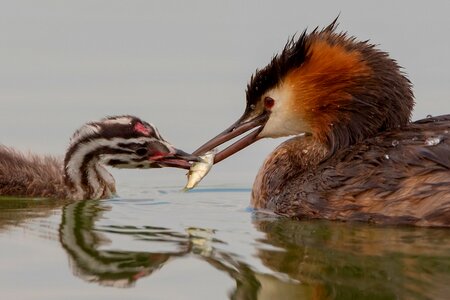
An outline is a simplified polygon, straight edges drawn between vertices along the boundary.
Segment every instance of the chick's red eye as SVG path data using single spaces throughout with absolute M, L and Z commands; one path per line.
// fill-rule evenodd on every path
M 274 106 L 275 100 L 273 98 L 269 97 L 265 97 L 264 100 L 264 104 L 265 108 L 270 109 Z

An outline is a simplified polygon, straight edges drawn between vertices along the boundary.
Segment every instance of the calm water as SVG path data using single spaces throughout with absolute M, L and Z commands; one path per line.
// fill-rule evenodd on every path
M 211 1 L 205 0 L 177 1 L 78 1 L 0 1 L 0 143 L 26 151 L 62 155 L 74 130 L 87 121 L 117 114 L 133 114 L 157 125 L 164 137 L 183 150 L 192 151 L 235 121 L 243 112 L 246 83 L 255 69 L 263 67 L 294 33 L 326 25 L 340 13 L 340 29 L 365 40 L 369 39 L 398 61 L 413 83 L 417 103 L 412 119 L 450 112 L 450 41 L 447 37 L 450 27 L 450 1 L 316 1 L 282 0 Z M 188 193 L 179 192 L 186 180 L 181 170 L 115 171 L 120 199 L 72 203 L 44 200 L 0 199 L 0 299 L 271 299 L 450 299 L 450 230 L 444 230 L 322 222 L 298 222 L 255 213 L 248 209 L 251 183 L 263 159 L 281 140 L 259 142 L 214 167 L 198 189 Z
M 318 221 L 294 221 L 254 212 L 247 208 L 250 189 L 230 187 L 204 187 L 184 194 L 176 187 L 142 187 L 140 192 L 129 190 L 124 184 L 120 187 L 133 198 L 119 198 L 102 201 L 65 202 L 46 200 L 0 199 L 0 236 L 1 254 L 0 291 L 4 299 L 121 299 L 128 297 L 135 299 L 387 299 L 447 299 L 450 292 L 450 231 L 441 229 L 427 229 L 403 227 L 386 227 Z

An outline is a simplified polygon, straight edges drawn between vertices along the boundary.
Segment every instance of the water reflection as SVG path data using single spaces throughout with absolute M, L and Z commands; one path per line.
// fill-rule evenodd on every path
M 428 229 L 408 227 L 387 227 L 319 221 L 301 222 L 255 213 L 251 223 L 262 235 L 248 235 L 248 228 L 235 226 L 231 237 L 221 234 L 221 224 L 217 223 L 218 229 L 189 227 L 179 230 L 158 226 L 159 222 L 154 225 L 137 225 L 138 221 L 125 218 L 112 222 L 109 218 L 114 206 L 124 204 L 107 201 L 84 201 L 66 204 L 53 201 L 1 200 L 0 205 L 0 230 L 5 231 L 12 225 L 26 227 L 34 220 L 45 220 L 62 208 L 62 221 L 54 224 L 51 231 L 57 235 L 62 246 L 69 258 L 69 263 L 74 275 L 85 281 L 105 286 L 131 287 L 139 280 L 154 274 L 178 258 L 189 256 L 205 261 L 218 272 L 226 274 L 235 282 L 235 287 L 228 294 L 229 299 L 444 299 L 450 294 L 450 231 L 443 229 Z M 251 247 L 246 250 L 233 245 L 244 239 Z M 202 279 L 207 283 L 210 273 L 206 273 Z M 40 226 L 32 226 L 33 231 Z
M 0 231 L 6 230 L 12 226 L 26 226 L 27 223 L 38 218 L 45 218 L 49 217 L 59 209 L 64 206 L 67 202 L 53 199 L 32 199 L 0 196 Z
M 261 218 L 254 221 L 258 229 L 266 233 L 266 237 L 262 242 L 284 249 L 284 251 L 258 249 L 258 256 L 264 264 L 273 270 L 285 274 L 311 288 L 311 298 L 318 299 L 446 299 L 450 291 L 450 232 L 444 229 L 428 229 L 408 227 L 381 227 L 362 224 L 353 224 L 326 222 L 299 222 L 285 219 L 267 220 Z
M 273 274 L 264 274 L 238 258 L 236 254 L 217 249 L 218 244 L 225 243 L 214 238 L 214 230 L 190 227 L 182 233 L 165 228 L 146 226 L 140 228 L 132 226 L 96 226 L 95 223 L 109 207 L 97 201 L 83 201 L 65 206 L 60 231 L 60 240 L 70 257 L 74 274 L 88 281 L 110 286 L 130 287 L 140 278 L 151 275 L 173 259 L 187 255 L 195 255 L 221 272 L 225 272 L 236 281 L 236 289 L 230 294 L 230 299 L 264 299 L 271 298 L 296 299 L 303 297 L 310 299 L 351 298 L 427 298 L 440 299 L 448 295 L 448 283 L 450 279 L 450 236 L 447 230 L 412 228 L 379 227 L 362 224 L 351 224 L 324 222 L 301 222 L 284 219 L 256 216 L 253 222 L 257 229 L 265 233 L 265 238 L 259 241 L 256 254 L 263 264 L 273 270 Z M 101 247 L 107 243 L 106 233 L 118 235 L 127 235 L 135 239 L 148 242 L 164 250 L 146 251 L 107 250 Z
M 160 268 L 171 256 L 179 256 L 187 253 L 188 245 L 184 239 L 178 235 L 160 228 L 147 228 L 143 230 L 129 226 L 122 228 L 107 228 L 101 229 L 95 228 L 95 223 L 107 208 L 96 201 L 83 201 L 70 204 L 64 207 L 62 220 L 59 232 L 61 244 L 68 253 L 74 274 L 89 282 L 97 282 L 103 285 L 122 287 L 131 286 L 137 279 L 149 275 Z M 111 250 L 102 250 L 101 246 L 108 243 L 108 239 L 101 232 L 135 235 L 140 238 L 151 240 L 166 240 L 177 245 L 179 250 L 173 253 L 154 253 Z
M 60 241 L 70 258 L 70 264 L 75 275 L 86 281 L 98 283 L 102 285 L 120 287 L 131 287 L 138 279 L 148 276 L 162 268 L 165 264 L 178 257 L 189 255 L 196 255 L 217 269 L 228 274 L 236 281 L 237 289 L 230 294 L 230 299 L 255 299 L 259 285 L 251 268 L 243 262 L 238 261 L 233 254 L 216 250 L 213 245 L 223 242 L 214 238 L 214 230 L 190 227 L 186 229 L 185 233 L 175 232 L 166 228 L 147 226 L 140 228 L 132 226 L 96 226 L 96 221 L 101 220 L 102 214 L 109 208 L 99 201 L 83 201 L 66 205 L 63 210 L 63 216 L 60 228 Z M 105 234 L 110 234 L 130 236 L 134 239 L 149 242 L 165 251 L 124 251 L 102 249 L 104 245 L 110 242 Z

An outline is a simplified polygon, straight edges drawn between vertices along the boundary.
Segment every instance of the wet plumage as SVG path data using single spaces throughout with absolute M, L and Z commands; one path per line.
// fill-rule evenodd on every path
M 252 205 L 257 208 L 271 210 L 281 215 L 297 218 L 323 218 L 333 220 L 353 220 L 387 224 L 409 224 L 421 226 L 450 226 L 450 115 L 429 118 L 411 123 L 410 118 L 414 102 L 411 84 L 392 58 L 366 41 L 358 41 L 344 33 L 337 33 L 335 21 L 329 27 L 309 33 L 304 32 L 298 39 L 291 39 L 280 54 L 276 55 L 268 65 L 254 74 L 247 87 L 247 104 L 243 116 L 229 128 L 194 152 L 198 154 L 217 146 L 250 129 L 256 128 L 253 132 L 216 155 L 216 163 L 240 150 L 258 139 L 268 137 L 297 136 L 280 145 L 265 161 L 256 178 L 252 193 Z
M 390 131 L 338 151 L 328 158 L 329 151 L 320 144 L 315 144 L 311 137 L 301 137 L 290 139 L 278 147 L 266 160 L 256 178 L 252 194 L 252 203 L 254 207 L 273 210 L 282 215 L 299 218 L 324 218 L 336 220 L 353 220 L 389 224 L 413 224 L 423 226 L 450 225 L 450 136 L 449 131 L 450 115 L 422 120 L 396 130 Z

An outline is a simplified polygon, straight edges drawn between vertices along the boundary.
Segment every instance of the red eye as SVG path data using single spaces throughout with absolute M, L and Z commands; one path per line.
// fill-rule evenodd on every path
M 274 106 L 275 102 L 275 100 L 270 97 L 265 97 L 264 100 L 264 104 L 265 108 L 270 109 Z

